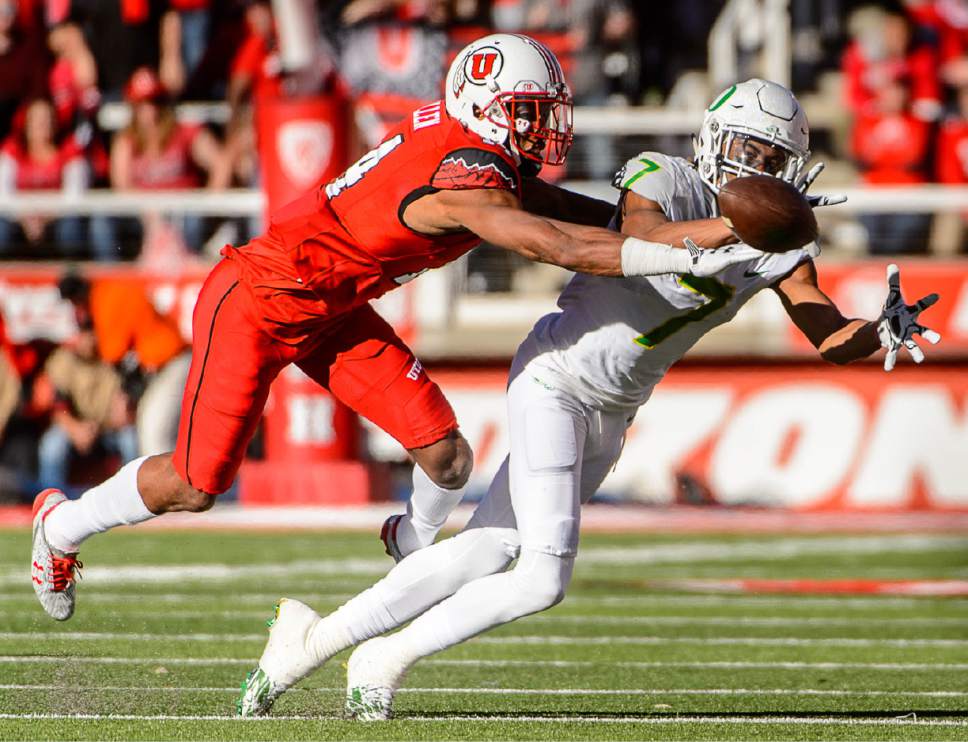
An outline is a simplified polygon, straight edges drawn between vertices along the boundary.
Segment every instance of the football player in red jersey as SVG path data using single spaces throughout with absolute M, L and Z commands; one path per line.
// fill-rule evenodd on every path
M 273 216 L 268 233 L 241 248 L 227 248 L 201 289 L 193 318 L 193 355 L 175 452 L 136 459 L 74 502 L 52 489 L 38 494 L 34 506 L 32 580 L 46 613 L 62 621 L 73 615 L 78 546 L 88 537 L 118 525 L 141 522 L 170 511 L 205 511 L 232 482 L 261 415 L 272 379 L 291 362 L 346 404 L 394 436 L 414 457 L 414 496 L 407 515 L 393 519 L 383 530 L 389 552 L 397 558 L 432 541 L 443 521 L 461 497 L 473 457 L 446 399 L 399 337 L 368 302 L 423 272 L 454 260 L 484 240 L 536 260 L 600 275 L 646 275 L 674 272 L 708 275 L 743 259 L 737 248 L 677 249 L 624 236 L 603 228 L 611 213 L 610 205 L 563 191 L 533 178 L 541 162 L 562 163 L 572 142 L 571 99 L 558 62 L 544 46 L 525 36 L 498 34 L 475 41 L 458 55 L 447 76 L 446 101 L 420 108 L 381 143 L 330 183 L 310 192 Z

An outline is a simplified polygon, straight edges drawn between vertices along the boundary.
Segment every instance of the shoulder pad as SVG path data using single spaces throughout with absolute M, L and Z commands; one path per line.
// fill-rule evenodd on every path
M 623 166 L 615 175 L 612 182 L 613 187 L 622 190 L 626 190 L 644 176 L 662 171 L 667 165 L 667 157 L 658 153 L 650 152 L 644 152 L 626 162 Z
M 498 188 L 517 192 L 519 185 L 519 176 L 517 168 L 494 151 L 469 147 L 451 151 L 443 157 L 431 178 L 430 186 L 442 190 L 480 188 Z

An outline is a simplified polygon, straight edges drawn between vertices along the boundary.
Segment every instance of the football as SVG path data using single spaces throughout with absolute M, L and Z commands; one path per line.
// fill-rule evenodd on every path
M 768 175 L 754 175 L 734 179 L 721 188 L 718 197 L 719 209 L 726 223 L 743 242 L 762 251 L 774 253 L 800 248 L 816 239 L 818 234 L 817 222 L 812 209 L 805 198 L 796 187 L 784 180 Z

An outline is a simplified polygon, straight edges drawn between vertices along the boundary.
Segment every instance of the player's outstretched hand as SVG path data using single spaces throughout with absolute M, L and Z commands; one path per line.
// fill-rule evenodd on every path
M 825 167 L 824 162 L 819 162 L 812 167 L 799 183 L 797 187 L 804 196 L 811 207 L 815 208 L 843 203 L 847 201 L 847 195 L 841 194 L 809 195 L 807 191 Z
M 761 257 L 766 254 L 746 244 L 735 244 L 717 248 L 703 249 L 696 245 L 692 240 L 687 237 L 683 241 L 685 248 L 689 251 L 691 264 L 690 273 L 698 277 L 707 277 L 715 274 L 735 264 Z
M 895 365 L 898 351 L 902 345 L 907 348 L 916 364 L 924 361 L 924 354 L 913 338 L 914 334 L 919 334 L 931 344 L 937 344 L 941 338 L 940 334 L 919 324 L 918 319 L 920 312 L 937 302 L 939 298 L 938 294 L 932 293 L 922 298 L 912 305 L 906 305 L 900 287 L 899 267 L 893 263 L 887 266 L 887 276 L 889 291 L 877 328 L 881 344 L 887 351 L 884 363 L 884 370 L 891 371 Z

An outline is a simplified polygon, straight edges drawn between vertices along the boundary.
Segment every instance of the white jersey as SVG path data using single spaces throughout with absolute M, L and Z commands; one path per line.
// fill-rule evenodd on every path
M 671 274 L 635 278 L 576 275 L 558 298 L 559 311 L 539 320 L 519 349 L 514 364 L 519 369 L 529 363 L 529 372 L 548 384 L 568 391 L 593 408 L 608 410 L 635 408 L 644 403 L 671 366 L 709 330 L 730 320 L 755 293 L 767 287 L 816 254 L 813 246 L 778 254 L 767 254 L 730 267 L 710 278 Z M 616 178 L 616 185 L 656 202 L 671 221 L 699 220 L 718 216 L 715 198 L 688 161 L 648 151 L 629 161 Z

